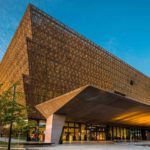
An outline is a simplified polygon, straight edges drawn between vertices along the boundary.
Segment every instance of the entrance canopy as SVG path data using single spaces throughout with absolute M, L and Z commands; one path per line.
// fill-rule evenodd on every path
M 136 101 L 134 100 L 118 94 L 102 90 L 92 86 L 86 86 L 82 87 L 50 100 L 40 104 L 35 107 L 47 118 L 51 115 L 54 114 L 65 115 L 67 119 L 73 120 L 76 121 L 80 121 L 96 123 L 104 123 L 121 124 L 141 126 L 150 126 L 150 106 Z

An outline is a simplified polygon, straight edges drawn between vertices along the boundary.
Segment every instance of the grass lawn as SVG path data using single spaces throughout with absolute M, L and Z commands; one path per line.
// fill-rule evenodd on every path
M 0 147 L 7 147 L 9 145 L 7 144 L 9 143 L 5 142 L 0 141 Z M 17 143 L 11 143 L 12 148 L 13 147 L 17 145 Z

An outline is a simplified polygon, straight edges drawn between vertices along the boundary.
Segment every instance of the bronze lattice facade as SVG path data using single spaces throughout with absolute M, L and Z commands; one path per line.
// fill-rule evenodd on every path
M 3 85 L 0 92 L 2 92 L 8 88 L 10 80 L 14 82 L 19 80 L 21 82 L 17 89 L 24 92 L 25 97 L 19 103 L 29 103 L 34 106 L 38 104 L 71 91 L 78 88 L 86 85 L 90 85 L 106 91 L 113 92 L 123 95 L 136 101 L 150 105 L 150 79 L 135 69 L 111 54 L 105 50 L 64 25 L 33 6 L 31 4 L 27 9 L 23 18 L 12 40 L 0 65 L 0 81 Z

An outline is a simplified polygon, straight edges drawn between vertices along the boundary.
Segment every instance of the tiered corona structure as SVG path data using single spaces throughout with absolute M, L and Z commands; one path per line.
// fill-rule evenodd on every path
M 24 93 L 24 98 L 17 102 L 32 105 L 33 107 L 41 103 L 62 95 L 84 86 L 89 85 L 105 91 L 123 96 L 143 104 L 150 105 L 150 78 L 146 76 L 129 65 L 105 50 L 66 26 L 43 12 L 32 5 L 29 5 L 21 22 L 0 64 L 0 83 L 4 83 L 1 89 L 1 93 L 9 88 L 11 82 L 15 82 L 19 81 L 18 89 Z M 41 119 L 41 115 L 37 114 L 29 114 L 29 118 Z

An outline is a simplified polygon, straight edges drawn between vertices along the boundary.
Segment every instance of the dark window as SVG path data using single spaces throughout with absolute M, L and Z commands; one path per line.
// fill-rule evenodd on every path
M 134 83 L 134 81 L 132 80 L 130 80 L 130 85 L 133 85 Z

